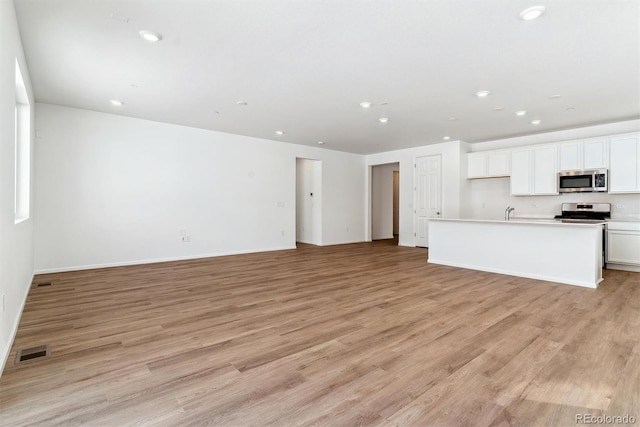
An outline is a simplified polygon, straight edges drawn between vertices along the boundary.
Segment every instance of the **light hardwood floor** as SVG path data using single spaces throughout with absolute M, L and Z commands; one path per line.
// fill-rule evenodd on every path
M 53 286 L 31 289 L 12 352 L 0 382 L 0 425 L 88 425 L 95 426 L 162 425 L 287 426 L 310 425 L 346 426 L 365 425 L 455 426 L 462 425 L 576 425 L 576 414 L 640 416 L 640 273 L 605 271 L 605 281 L 597 290 L 427 264 L 425 250 L 380 242 L 328 247 L 302 246 L 296 250 L 37 276 L 36 281 L 53 281 Z M 51 356 L 14 365 L 15 350 L 50 343 Z

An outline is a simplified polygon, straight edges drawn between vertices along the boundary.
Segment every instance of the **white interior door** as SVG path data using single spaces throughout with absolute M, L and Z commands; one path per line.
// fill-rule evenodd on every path
M 428 247 L 428 226 L 429 218 L 441 217 L 441 155 L 434 155 L 433 156 L 417 157 L 415 164 L 415 184 L 414 188 L 415 192 L 414 227 L 414 244 L 418 247 Z

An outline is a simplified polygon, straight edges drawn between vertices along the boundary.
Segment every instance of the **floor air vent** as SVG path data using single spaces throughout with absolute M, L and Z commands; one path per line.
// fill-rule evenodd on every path
M 35 282 L 34 287 L 41 287 L 52 286 L 52 282 L 41 282 L 40 283 L 36 283 Z
M 18 350 L 15 363 L 19 363 L 35 359 L 42 358 L 46 357 L 50 355 L 50 350 L 48 344 Z

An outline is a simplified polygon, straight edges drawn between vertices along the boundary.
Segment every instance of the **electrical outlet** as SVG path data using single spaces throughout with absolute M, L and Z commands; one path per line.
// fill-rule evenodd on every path
M 617 204 L 616 203 L 616 208 L 619 209 L 624 209 L 625 205 L 623 204 L 619 204 L 621 203 Z
M 285 230 L 281 230 L 281 236 L 284 237 L 285 235 Z
M 349 232 L 349 226 L 346 226 L 346 232 Z
M 183 243 L 190 242 L 191 240 L 191 236 L 189 235 L 184 235 L 186 236 L 182 236 L 182 241 Z

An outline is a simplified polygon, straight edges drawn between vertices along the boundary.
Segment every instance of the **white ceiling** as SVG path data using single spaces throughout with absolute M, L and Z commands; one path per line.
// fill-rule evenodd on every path
M 36 101 L 313 146 L 324 140 L 326 148 L 365 154 L 443 142 L 443 136 L 474 142 L 640 118 L 640 0 L 146 0 L 14 0 Z M 538 4 L 546 6 L 546 13 L 538 20 L 524 21 L 517 17 L 523 9 Z M 153 45 L 138 36 L 141 29 L 160 33 L 164 39 Z M 484 100 L 474 95 L 479 89 L 492 91 Z M 363 100 L 374 103 L 368 110 L 358 106 Z M 123 107 L 111 106 L 110 99 L 123 100 Z M 384 125 L 377 120 L 384 115 L 391 120 Z M 529 111 L 523 118 L 514 114 L 517 110 Z M 537 127 L 530 122 L 536 118 L 542 121 Z

